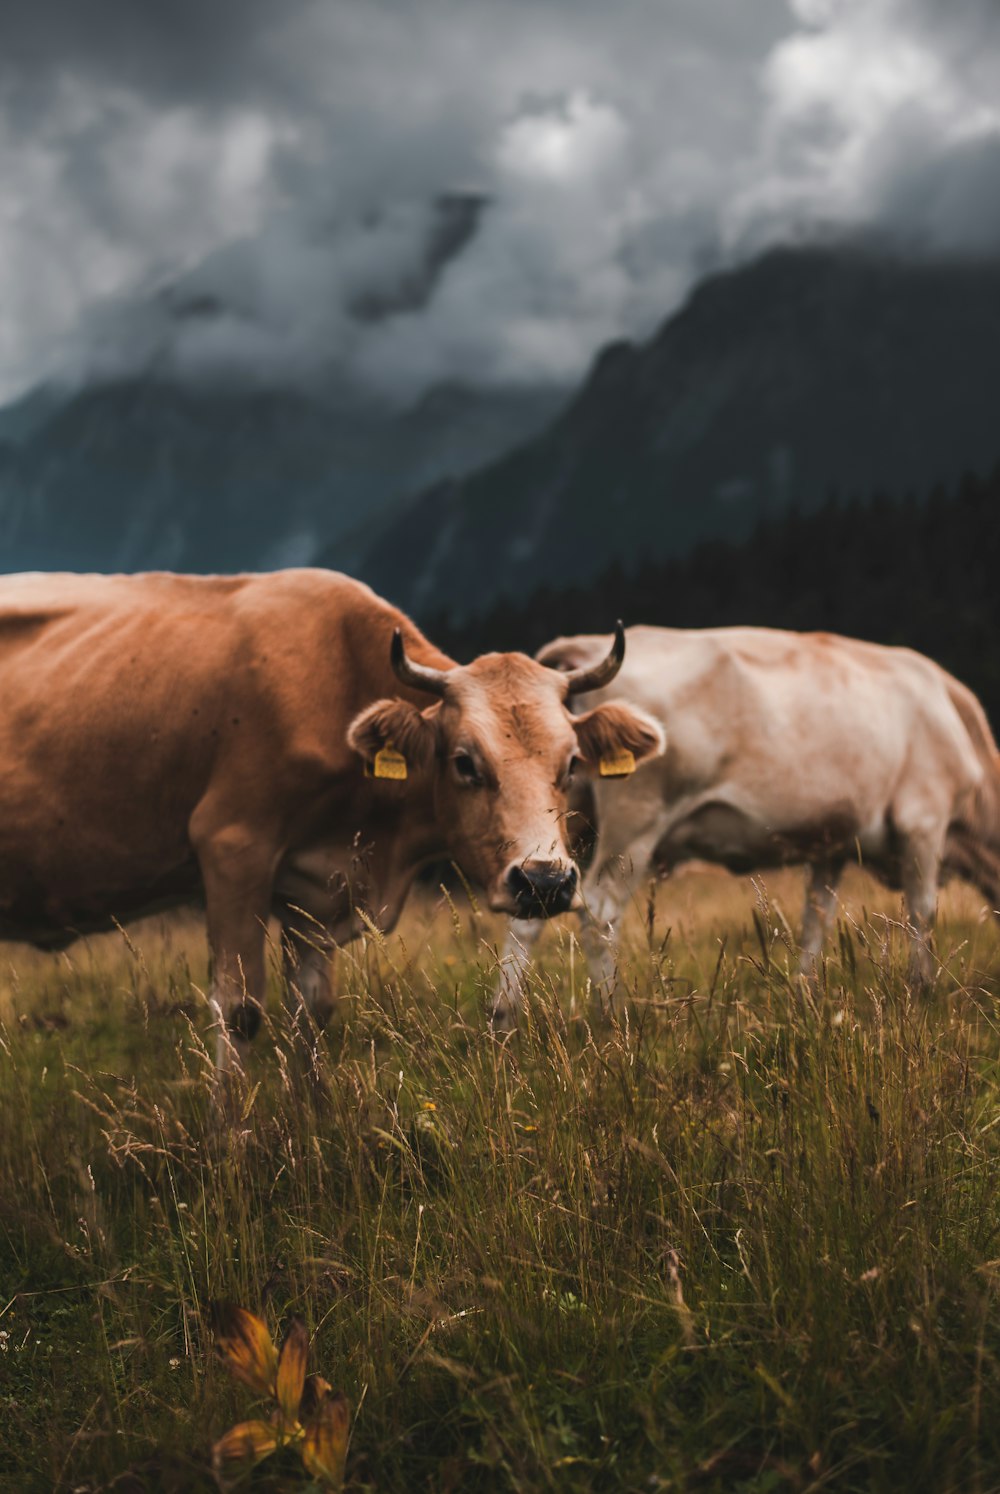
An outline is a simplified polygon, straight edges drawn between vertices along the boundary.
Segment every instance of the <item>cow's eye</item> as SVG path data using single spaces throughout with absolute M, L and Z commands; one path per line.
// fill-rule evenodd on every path
M 482 779 L 475 761 L 469 753 L 460 751 L 455 754 L 453 759 L 455 770 L 460 780 L 470 785 L 477 785 L 481 783 Z
M 564 785 L 567 785 L 573 781 L 577 770 L 581 764 L 582 760 L 579 756 L 574 755 L 569 761 L 564 771 L 563 780 Z

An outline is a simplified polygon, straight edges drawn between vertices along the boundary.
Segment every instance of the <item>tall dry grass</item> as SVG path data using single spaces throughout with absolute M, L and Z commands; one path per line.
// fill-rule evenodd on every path
M 808 990 L 792 973 L 801 879 L 786 873 L 756 884 L 704 870 L 661 886 L 632 913 L 621 964 L 626 1005 L 618 1016 L 594 1011 L 569 919 L 548 930 L 517 1037 L 492 1040 L 483 1017 L 503 927 L 462 900 L 416 898 L 397 936 L 361 940 L 341 957 L 338 1020 L 309 1062 L 282 1013 L 279 969 L 235 1124 L 222 1126 L 212 1092 L 203 937 L 195 920 L 141 927 L 52 958 L 8 950 L 0 976 L 0 1486 L 8 1490 L 211 1489 L 209 1445 L 247 1406 L 212 1356 L 206 1304 L 230 1298 L 279 1324 L 301 1313 L 313 1335 L 312 1360 L 354 1405 L 348 1481 L 358 1489 L 983 1490 L 999 1489 L 1000 1049 L 995 1010 L 1000 938 L 973 894 L 956 887 L 943 896 L 937 990 L 928 997 L 909 992 L 898 899 L 857 876 L 850 880 L 819 984 Z M 306 1488 L 300 1468 L 266 1464 L 248 1488 Z

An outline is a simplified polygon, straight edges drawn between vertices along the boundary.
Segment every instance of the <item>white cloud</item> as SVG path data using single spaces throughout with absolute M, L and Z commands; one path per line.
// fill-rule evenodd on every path
M 557 105 L 518 116 L 503 129 L 496 152 L 500 174 L 510 179 L 562 187 L 596 181 L 620 164 L 627 141 L 627 126 L 615 108 L 592 98 L 586 91 L 579 90 Z
M 833 21 L 845 0 L 789 0 L 789 8 L 796 19 L 804 25 L 823 26 Z
M 993 70 L 984 68 L 980 51 L 969 43 L 977 13 L 971 6 L 953 8 L 950 27 L 939 12 L 931 25 L 917 0 L 792 0 L 802 26 L 775 46 L 762 73 L 764 104 L 760 152 L 747 183 L 727 214 L 729 241 L 773 237 L 793 223 L 852 229 L 872 227 L 906 242 L 941 248 L 950 241 L 946 223 L 936 221 L 935 192 L 922 205 L 911 198 L 904 213 L 898 186 L 917 173 L 962 175 L 970 143 L 1000 151 L 1000 99 Z M 950 248 L 962 248 L 962 233 L 951 238 Z

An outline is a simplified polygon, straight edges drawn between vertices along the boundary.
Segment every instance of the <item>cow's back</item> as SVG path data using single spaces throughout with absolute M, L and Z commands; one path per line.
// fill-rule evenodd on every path
M 620 675 L 602 696 L 626 698 L 654 714 L 666 728 L 667 748 L 663 758 L 643 770 L 647 778 L 658 777 L 666 800 L 688 801 L 716 793 L 772 825 L 809 824 L 833 813 L 862 826 L 881 822 L 907 783 L 932 784 L 957 799 L 980 779 L 982 768 L 951 694 L 957 683 L 933 662 L 916 653 L 827 634 L 803 634 L 759 628 L 688 630 L 637 627 L 629 629 L 626 658 Z M 548 662 L 582 663 L 601 649 L 603 639 L 564 640 L 542 652 Z M 598 790 L 611 803 L 617 789 L 612 785 Z
M 233 681 L 240 631 L 232 603 L 243 578 L 179 578 L 156 575 L 120 577 L 48 575 L 10 578 L 0 582 L 0 752 L 6 781 L 11 773 L 52 771 L 65 761 L 84 779 L 114 764 L 121 771 L 144 758 L 152 768 L 168 740 L 185 741 L 190 756 L 197 756 L 199 740 L 211 741 L 212 725 L 197 722 L 210 691 L 220 701 Z M 6 801 L 11 795 L 0 781 L 0 795 Z

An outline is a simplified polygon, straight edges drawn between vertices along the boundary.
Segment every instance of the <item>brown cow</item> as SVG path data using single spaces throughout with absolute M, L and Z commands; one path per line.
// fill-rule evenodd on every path
M 486 889 L 490 906 L 527 918 L 567 910 L 577 901 L 577 875 L 562 834 L 566 787 L 577 763 L 627 748 L 639 762 L 663 749 L 662 731 L 644 713 L 610 703 L 572 719 L 565 704 L 574 693 L 606 684 L 620 666 L 625 644 L 620 628 L 609 656 L 567 676 L 519 654 L 492 654 L 460 668 L 432 647 L 403 615 L 356 581 L 323 570 L 234 577 L 29 575 L 0 581 L 0 936 L 58 948 L 84 932 L 204 895 L 213 961 L 212 1003 L 219 1020 L 219 1066 L 241 1060 L 259 1021 L 265 983 L 265 928 L 273 910 L 282 923 L 290 988 L 300 1017 L 304 1006 L 321 1023 L 330 1012 L 327 951 L 360 931 L 364 913 L 385 930 L 393 926 L 415 872 L 425 863 L 449 856 Z

